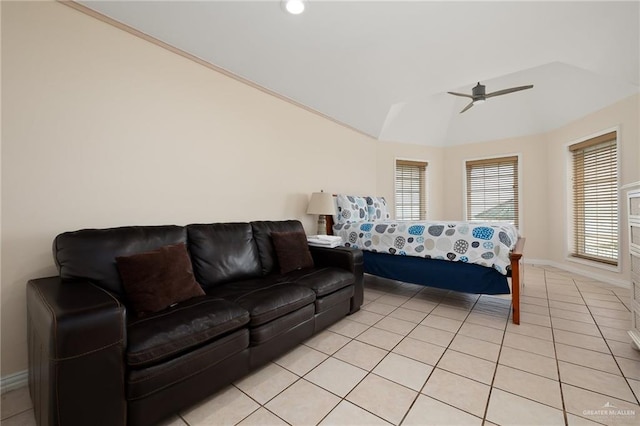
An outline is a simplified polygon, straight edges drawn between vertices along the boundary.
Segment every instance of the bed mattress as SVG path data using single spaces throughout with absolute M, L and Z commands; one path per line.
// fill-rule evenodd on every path
M 367 251 L 397 255 L 410 256 L 475 264 L 492 268 L 505 275 L 510 264 L 510 251 L 514 248 L 518 238 L 518 231 L 512 224 L 499 222 L 476 222 L 396 221 L 386 220 L 343 223 L 335 224 L 333 228 L 334 234 L 342 237 L 344 245 Z

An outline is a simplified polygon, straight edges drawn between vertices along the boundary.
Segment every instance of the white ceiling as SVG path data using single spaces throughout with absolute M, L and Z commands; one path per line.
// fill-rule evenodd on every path
M 377 1 L 337 1 L 309 0 L 306 12 L 297 16 L 284 13 L 279 1 L 129 1 L 79 1 L 82 4 L 200 58 L 382 140 L 441 146 L 527 135 L 548 131 L 640 91 L 640 2 L 589 2 Z M 533 83 L 533 89 L 493 98 L 459 115 L 469 99 L 447 95 L 447 90 L 469 93 L 478 80 L 487 86 L 487 92 Z

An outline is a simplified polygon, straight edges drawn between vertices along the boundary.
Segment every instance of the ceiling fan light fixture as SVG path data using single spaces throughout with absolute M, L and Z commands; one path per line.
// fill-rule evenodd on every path
M 282 3 L 284 9 L 289 13 L 294 15 L 298 15 L 304 12 L 305 8 L 306 1 L 302 0 L 283 0 Z
M 484 98 L 481 98 L 473 100 L 473 103 L 476 104 L 482 104 L 486 102 L 486 99 Z

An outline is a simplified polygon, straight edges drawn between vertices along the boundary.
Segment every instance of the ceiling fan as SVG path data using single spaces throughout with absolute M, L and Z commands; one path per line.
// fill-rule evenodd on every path
M 533 88 L 533 85 L 528 85 L 516 87 L 500 90 L 490 93 L 485 93 L 485 86 L 478 82 L 476 86 L 472 89 L 472 95 L 454 92 L 448 92 L 448 93 L 456 96 L 467 97 L 473 99 L 460 113 L 464 112 L 471 108 L 475 103 L 482 103 L 487 99 L 493 97 L 507 94 L 519 91 L 528 89 Z

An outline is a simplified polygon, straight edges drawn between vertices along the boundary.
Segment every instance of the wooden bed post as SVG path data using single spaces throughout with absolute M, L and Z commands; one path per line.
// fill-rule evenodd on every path
M 333 216 L 329 215 L 326 215 L 326 234 L 329 235 L 333 235 Z
M 520 268 L 520 263 L 523 253 L 525 238 L 521 237 L 518 240 L 514 249 L 510 254 L 511 266 L 512 292 L 513 324 L 520 324 L 520 288 L 523 282 L 523 272 Z

